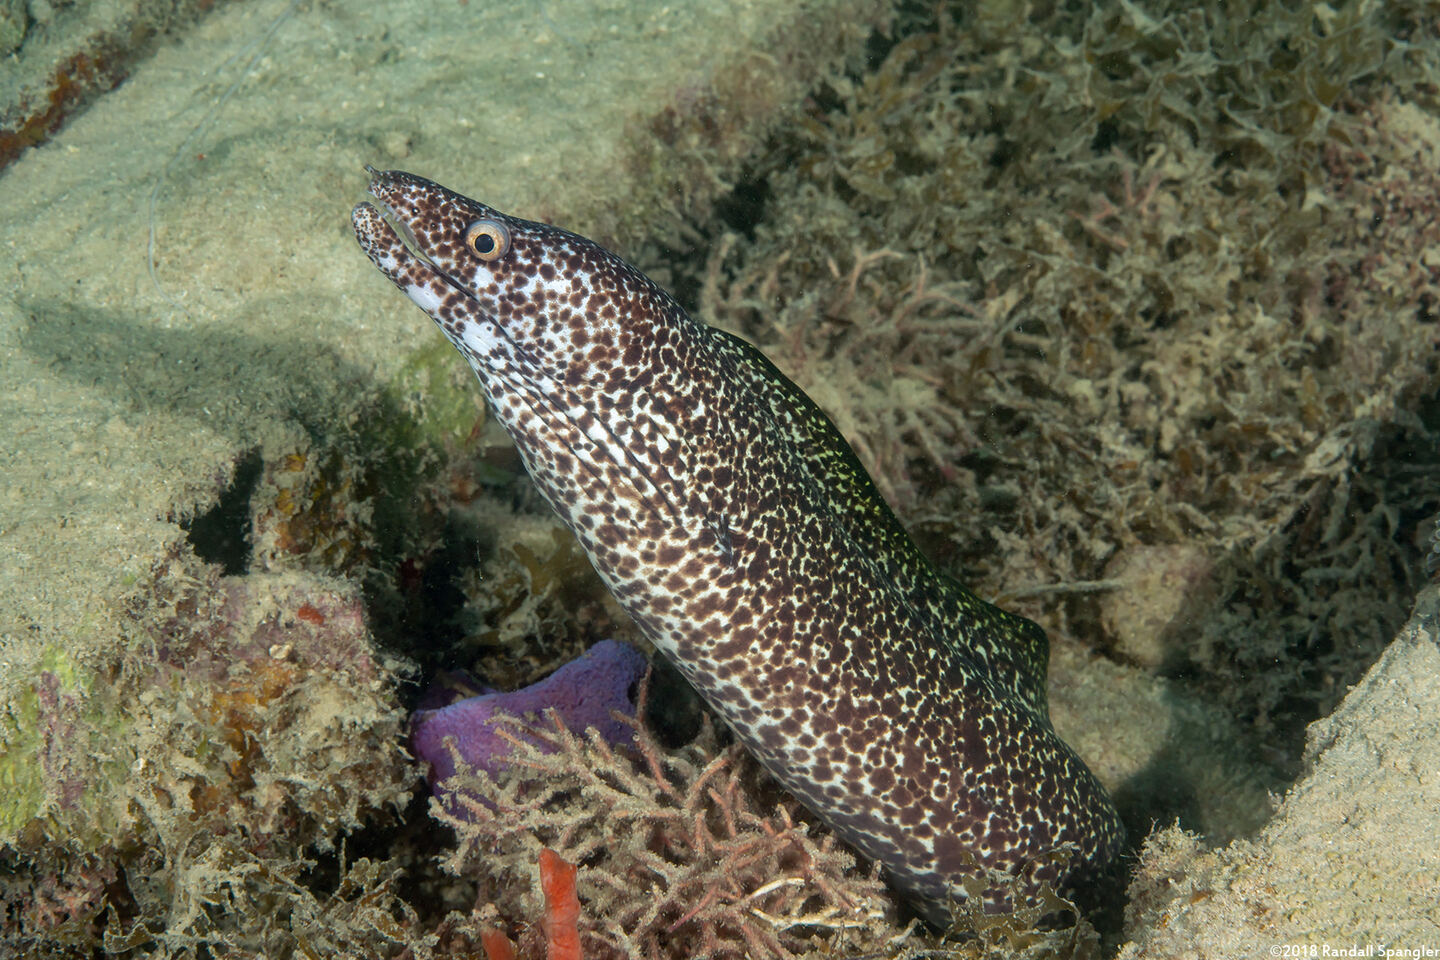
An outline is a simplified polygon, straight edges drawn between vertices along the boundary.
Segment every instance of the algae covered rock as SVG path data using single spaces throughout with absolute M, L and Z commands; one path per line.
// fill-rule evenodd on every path
M 121 928 L 109 923 L 105 938 L 228 940 L 234 925 L 261 908 L 266 896 L 241 878 L 270 871 L 293 875 L 304 868 L 311 851 L 330 849 L 342 833 L 393 815 L 407 801 L 418 775 L 399 745 L 406 718 L 396 703 L 391 670 L 372 646 L 358 587 L 344 581 L 300 574 L 227 577 L 180 559 L 164 579 L 175 592 L 138 598 L 130 609 L 135 635 L 125 657 L 100 678 L 56 652 L 23 707 L 8 714 L 7 746 L 0 769 L 11 787 L 0 798 L 8 850 L 0 901 L 16 909 L 24 943 L 97 935 L 107 907 L 122 899 L 137 911 Z M 207 906 L 219 897 L 232 904 L 233 916 L 216 919 Z M 313 899 L 306 890 L 291 887 L 296 905 Z

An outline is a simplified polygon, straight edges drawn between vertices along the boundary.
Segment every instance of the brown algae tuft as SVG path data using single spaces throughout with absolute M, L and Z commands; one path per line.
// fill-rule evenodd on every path
M 1219 10 L 1168 5 L 1035 10 L 1021 23 L 1004 4 L 949 10 L 894 46 L 874 73 L 831 82 L 803 125 L 776 138 L 754 168 L 773 200 L 752 238 L 733 237 L 710 262 L 701 314 L 756 341 L 833 416 L 921 540 L 985 594 L 1068 635 L 1111 643 L 1099 602 L 1125 552 L 1180 545 L 1211 570 L 1180 656 L 1145 654 L 1195 676 L 1201 694 L 1298 747 L 1298 730 L 1332 704 L 1400 625 L 1418 583 L 1417 547 L 1395 532 L 1434 512 L 1440 490 L 1406 459 L 1434 460 L 1435 411 L 1420 403 L 1438 384 L 1434 202 L 1440 133 L 1432 117 L 1412 102 L 1437 75 L 1433 28 L 1416 7 L 1355 6 L 1318 18 L 1311 8 L 1268 6 L 1253 19 L 1230 21 Z

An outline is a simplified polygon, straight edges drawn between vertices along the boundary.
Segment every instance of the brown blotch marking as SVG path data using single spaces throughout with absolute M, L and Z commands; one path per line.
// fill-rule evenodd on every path
M 879 767 L 870 773 L 867 779 L 871 788 L 878 793 L 885 794 L 895 785 L 895 774 L 887 768 Z
M 740 657 L 749 651 L 755 640 L 756 632 L 752 629 L 733 631 L 731 638 L 715 645 L 712 649 L 712 655 L 718 660 L 728 660 Z

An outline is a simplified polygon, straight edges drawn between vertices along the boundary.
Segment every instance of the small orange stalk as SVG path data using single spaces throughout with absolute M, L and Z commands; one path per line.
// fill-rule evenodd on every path
M 481 932 L 481 943 L 488 960 L 515 960 L 515 954 L 514 949 L 507 937 L 501 930 L 494 928 L 489 928 Z
M 543 928 L 546 936 L 547 960 L 583 960 L 578 929 L 579 903 L 576 888 L 577 867 L 565 861 L 550 848 L 541 850 L 539 860 L 541 887 L 546 903 Z

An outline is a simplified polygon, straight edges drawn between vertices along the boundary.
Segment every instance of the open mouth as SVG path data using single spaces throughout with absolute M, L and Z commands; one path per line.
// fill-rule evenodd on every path
M 373 185 L 369 192 L 374 199 L 374 204 L 361 204 L 369 207 L 378 221 L 388 227 L 401 250 L 412 259 L 411 269 L 423 272 L 427 271 L 443 280 L 447 286 L 471 299 L 475 299 L 470 290 L 453 275 L 439 264 L 426 252 L 405 220 L 386 202 Z M 400 250 L 393 251 L 398 255 Z
M 372 192 L 374 198 L 381 217 L 397 234 L 410 254 L 430 266 L 435 267 L 434 263 L 421 247 L 418 240 L 409 226 L 384 199 Z
M 375 202 L 374 207 L 385 224 L 391 228 L 404 246 L 407 253 L 431 268 L 443 273 L 421 246 L 410 227 L 388 203 L 372 188 L 369 192 Z

